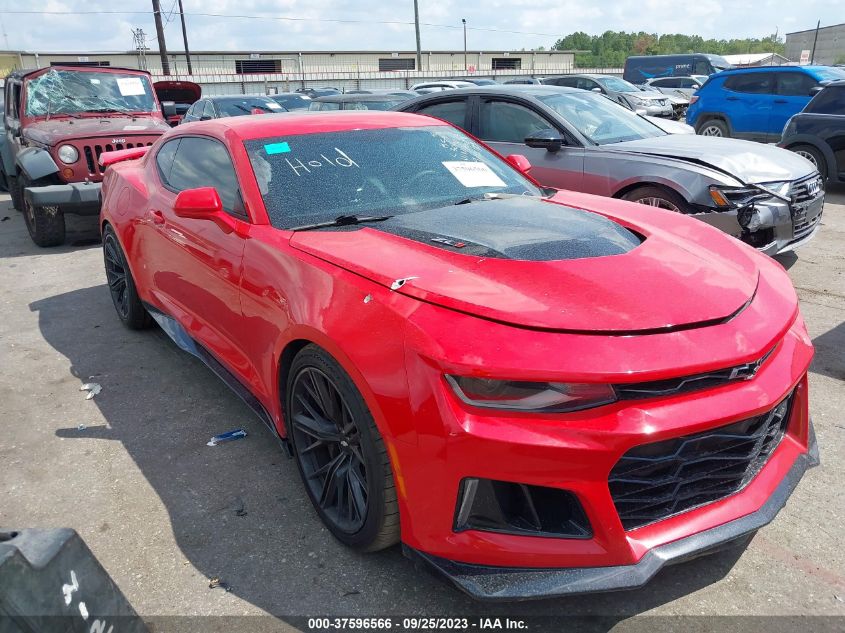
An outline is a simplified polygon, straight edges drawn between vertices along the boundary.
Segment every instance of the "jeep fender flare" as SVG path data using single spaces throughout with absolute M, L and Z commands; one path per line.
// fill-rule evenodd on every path
M 33 147 L 27 147 L 18 154 L 16 161 L 18 170 L 24 172 L 30 181 L 34 183 L 41 179 L 59 172 L 59 168 L 56 164 L 49 152 L 41 148 Z

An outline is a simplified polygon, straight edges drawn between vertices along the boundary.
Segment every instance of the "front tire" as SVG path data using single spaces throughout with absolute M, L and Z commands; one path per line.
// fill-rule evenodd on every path
M 64 215 L 58 206 L 35 206 L 27 200 L 24 193 L 26 188 L 31 186 L 31 181 L 22 173 L 17 179 L 18 189 L 18 195 L 22 201 L 25 222 L 29 233 L 34 243 L 40 247 L 51 247 L 63 244 L 65 240 L 65 226 Z
M 103 234 L 103 248 L 105 269 L 110 293 L 119 318 L 129 329 L 138 330 L 145 329 L 151 326 L 152 318 L 143 305 L 140 299 L 123 251 L 112 227 L 107 225 Z
M 646 205 L 656 207 L 675 212 L 682 213 L 688 213 L 688 203 L 678 194 L 670 189 L 654 186 L 643 186 L 635 189 L 625 194 L 622 199 Z
M 700 124 L 696 130 L 697 134 L 704 136 L 730 138 L 730 132 L 726 123 L 719 119 L 709 119 Z
M 808 145 L 795 145 L 797 146 L 790 147 L 789 150 L 803 157 L 813 164 L 816 168 L 824 181 L 827 180 L 828 174 L 827 161 L 821 152 L 815 147 Z
M 337 539 L 346 545 L 360 551 L 376 551 L 393 545 L 399 541 L 400 532 L 398 504 L 395 485 L 386 447 L 362 396 L 347 373 L 326 351 L 315 345 L 308 345 L 299 352 L 291 366 L 286 390 L 285 419 L 295 458 L 307 492 L 321 520 Z

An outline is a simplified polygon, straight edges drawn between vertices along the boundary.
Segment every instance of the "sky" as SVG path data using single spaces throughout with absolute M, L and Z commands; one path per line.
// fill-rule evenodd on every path
M 487 52 L 551 47 L 558 37 L 579 30 L 595 35 L 608 30 L 693 34 L 723 39 L 765 36 L 812 28 L 820 19 L 823 26 L 845 21 L 841 0 L 756 0 L 752 3 L 733 0 L 698 0 L 689 3 L 676 0 L 442 0 L 419 0 L 422 50 L 463 50 L 462 18 L 467 20 L 468 50 Z M 191 50 L 208 50 L 414 50 L 413 0 L 183 0 Z M 0 0 L 0 49 L 69 52 L 123 51 L 132 49 L 131 29 L 140 27 L 147 33 L 150 49 L 157 49 L 151 0 L 33 0 L 27 3 L 16 0 Z M 168 49 L 174 52 L 183 50 L 176 0 L 160 0 L 166 24 L 165 31 Z

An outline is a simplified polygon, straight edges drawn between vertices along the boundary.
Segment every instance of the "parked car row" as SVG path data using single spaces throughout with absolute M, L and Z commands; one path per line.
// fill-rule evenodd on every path
M 106 170 L 101 218 L 105 272 L 117 317 L 132 330 L 158 323 L 180 348 L 200 358 L 246 402 L 293 457 L 316 514 L 336 540 L 359 551 L 376 551 L 402 542 L 404 553 L 478 599 L 511 600 L 633 588 L 644 584 L 661 568 L 744 539 L 773 519 L 818 454 L 808 404 L 807 372 L 814 351 L 784 267 L 681 211 L 760 222 L 762 213 L 799 213 L 793 198 L 803 195 L 816 215 L 821 204 L 813 166 L 794 153 L 736 140 L 670 135 L 601 94 L 551 86 L 458 88 L 422 96 L 401 106 L 409 112 L 326 112 L 216 118 L 173 127 L 156 144 L 101 154 Z M 598 192 L 605 180 L 650 207 L 536 184 L 554 181 L 577 190 Z M 795 245 L 791 225 L 774 225 L 771 236 L 775 247 Z M 665 192 L 680 183 L 692 199 Z M 495 153 L 448 121 L 492 144 Z M 644 185 L 642 174 L 652 174 L 661 183 Z
M 525 154 L 532 166 L 531 175 L 545 186 L 625 199 L 697 217 L 769 254 L 787 251 L 809 240 L 819 226 L 824 200 L 823 183 L 815 166 L 803 158 L 774 147 L 739 140 L 667 133 L 642 117 L 592 91 L 534 85 L 472 88 L 422 96 L 401 105 L 396 109 L 438 117 L 468 131 L 501 154 Z

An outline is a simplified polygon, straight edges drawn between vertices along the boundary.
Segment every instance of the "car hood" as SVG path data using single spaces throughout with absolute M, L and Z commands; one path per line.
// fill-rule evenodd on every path
M 64 117 L 38 121 L 28 124 L 25 129 L 25 136 L 34 141 L 51 146 L 61 141 L 65 141 L 84 138 L 109 136 L 118 137 L 161 134 L 171 129 L 162 119 L 150 116 L 140 117 L 108 115 L 102 117 L 84 116 L 77 118 Z
M 581 208 L 521 196 L 401 215 L 384 222 L 337 229 L 294 232 L 290 245 L 405 295 L 454 310 L 521 327 L 558 331 L 639 333 L 709 325 L 732 317 L 748 305 L 756 290 L 758 271 L 753 257 L 723 235 L 693 219 L 650 209 L 644 214 L 642 205 L 607 200 L 607 207 L 616 206 L 623 212 L 605 216 Z M 717 246 L 716 250 L 682 238 L 683 233 L 703 234 Z M 654 218 L 671 227 L 680 226 L 678 232 L 670 232 L 653 222 Z
M 655 101 L 664 100 L 664 101 L 668 100 L 668 96 L 662 93 L 656 92 L 631 91 L 633 92 L 628 92 L 620 93 L 626 96 L 632 97 L 644 100 Z
M 602 149 L 617 152 L 628 152 L 655 155 L 706 165 L 727 173 L 746 183 L 760 183 L 796 180 L 813 172 L 812 164 L 796 154 L 774 146 L 743 140 L 691 135 L 668 135 L 663 136 L 603 145 Z

